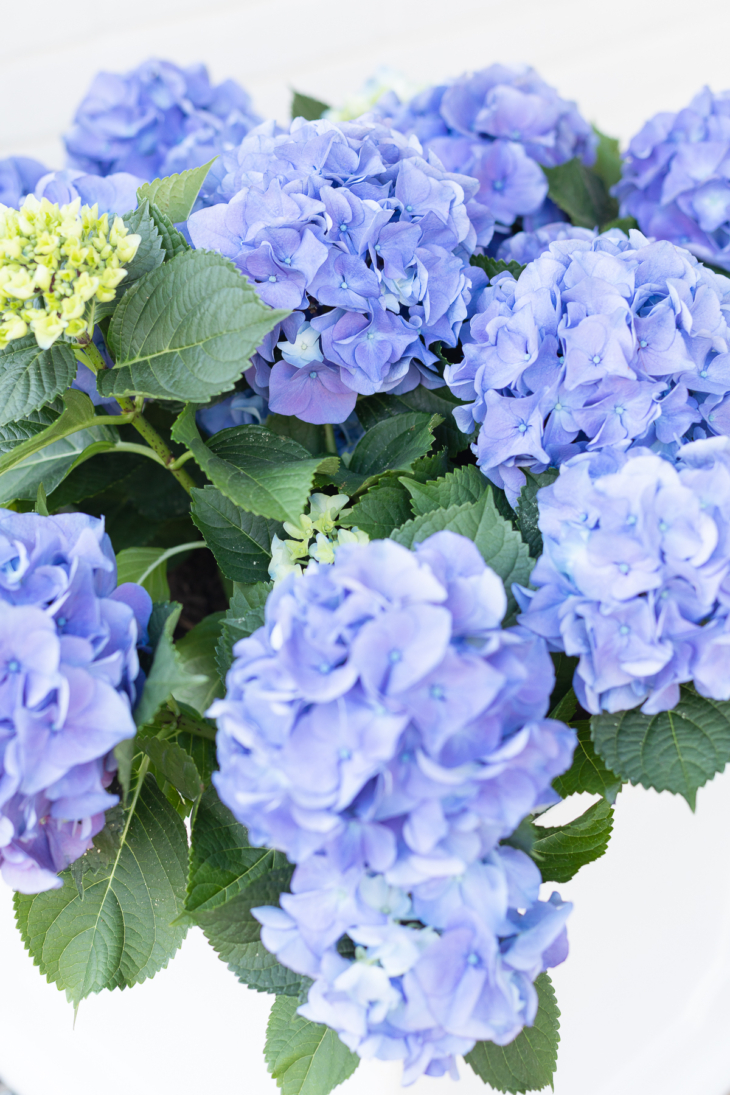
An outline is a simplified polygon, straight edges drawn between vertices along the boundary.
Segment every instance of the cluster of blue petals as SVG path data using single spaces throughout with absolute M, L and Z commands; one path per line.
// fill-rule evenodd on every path
M 472 403 L 453 412 L 461 429 L 468 433 L 478 424 L 481 428 L 473 448 L 482 471 L 515 501 L 525 481 L 523 467 L 539 473 L 584 451 L 624 450 L 637 442 L 673 457 L 685 441 L 716 434 L 730 434 L 730 281 L 702 265 L 687 251 L 666 241 L 650 242 L 635 229 L 628 236 L 615 229 L 594 238 L 571 238 L 554 242 L 515 279 L 508 273 L 499 275 L 481 295 L 465 341 L 463 362 L 446 367 L 445 377 L 454 394 Z
M 64 137 L 71 167 L 90 174 L 103 175 L 122 172 L 150 180 L 201 165 L 225 150 L 236 147 L 247 133 L 262 120 L 253 111 L 249 94 L 230 78 L 219 85 L 212 85 L 205 65 L 182 68 L 170 62 L 152 59 L 125 74 L 102 72 L 95 77 L 87 94 L 78 107 L 72 128 Z
M 256 908 L 264 944 L 283 964 L 315 980 L 301 1014 L 331 1026 L 358 1055 L 404 1060 L 404 1080 L 455 1070 L 454 1055 L 467 1053 L 479 1038 L 505 1044 L 535 1018 L 537 1002 L 533 979 L 568 954 L 564 922 L 571 907 L 556 895 L 539 902 L 540 873 L 525 853 L 500 844 L 529 812 L 558 801 L 550 781 L 571 764 L 575 731 L 545 716 L 554 679 L 545 640 L 521 628 L 500 629 L 507 604 L 503 586 L 470 540 L 440 531 L 410 551 L 389 540 L 340 547 L 331 567 L 311 563 L 304 575 L 287 577 L 268 597 L 265 626 L 236 645 L 225 698 L 210 708 L 218 723 L 218 794 L 248 830 L 251 842 L 282 850 L 297 866 L 280 908 Z M 350 953 L 340 944 L 348 936 Z
M 393 92 L 387 94 L 375 108 L 397 129 L 417 136 L 425 150 L 433 150 L 447 169 L 476 177 L 479 182 L 478 199 L 491 210 L 500 228 L 512 225 L 517 216 L 525 218 L 526 228 L 561 219 L 562 213 L 547 199 L 548 181 L 540 165 L 555 167 L 577 156 L 588 166 L 595 161 L 597 138 L 573 102 L 562 99 L 531 67 L 494 64 L 478 72 L 464 75 L 449 84 L 437 85 L 418 94 L 407 104 L 401 104 Z
M 296 121 L 283 133 L 269 122 L 250 134 L 236 151 L 221 157 L 216 191 L 208 198 L 215 203 L 192 214 L 187 225 L 194 246 L 216 250 L 230 258 L 255 286 L 262 300 L 273 307 L 291 309 L 293 313 L 267 336 L 246 376 L 254 391 L 267 398 L 271 411 L 319 424 L 344 422 L 353 411 L 358 394 L 409 391 L 420 383 L 433 388 L 444 383 L 434 367 L 439 359 L 428 347 L 436 341 L 456 347 L 474 285 L 485 285 L 483 272 L 467 264 L 476 244 L 491 240 L 494 220 L 473 198 L 478 183 L 423 158 L 418 144 L 380 124 L 371 122 Z
M 620 199 L 621 216 L 633 216 L 645 235 L 668 240 L 687 248 L 702 260 L 730 269 L 730 90 L 716 95 L 706 88 L 692 100 L 688 107 L 676 113 L 665 112 L 655 115 L 631 141 L 623 165 L 622 178 L 612 192 Z
M 520 619 L 526 627 L 545 637 L 554 649 L 579 657 L 574 684 L 581 705 L 592 713 L 640 708 L 648 715 L 674 707 L 680 698 L 679 684 L 692 681 L 701 694 L 717 700 L 730 700 L 730 438 L 715 437 L 685 444 L 676 465 L 646 449 L 636 448 L 624 454 L 614 451 L 579 455 L 563 466 L 556 482 L 537 493 L 544 550 L 530 578 L 537 591 L 519 590 L 526 611 Z
M 145 638 L 152 602 L 143 588 L 130 582 L 117 587 L 114 552 L 101 520 L 78 513 L 50 517 L 0 510 L 0 815 L 0 871 L 7 884 L 24 893 L 35 893 L 62 885 L 56 874 L 84 853 L 104 824 L 104 812 L 119 801 L 107 791 L 116 767 L 112 753 L 116 744 L 136 734 L 131 712 L 139 670 L 136 645 Z

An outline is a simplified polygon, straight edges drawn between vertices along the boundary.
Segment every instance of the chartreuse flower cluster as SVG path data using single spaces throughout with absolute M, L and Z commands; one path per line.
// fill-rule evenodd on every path
M 141 237 L 129 232 L 120 217 L 99 216 L 97 207 L 81 206 L 79 199 L 62 206 L 28 195 L 19 210 L 0 206 L 0 349 L 31 331 L 41 349 L 48 349 L 58 338 L 76 339 L 93 333 L 93 314 L 86 315 L 89 301 L 107 302 L 114 299 L 116 289 L 126 275 L 126 267 L 136 254 Z
M 455 1058 L 484 1038 L 505 1045 L 536 1017 L 535 977 L 567 956 L 565 922 L 571 907 L 557 896 L 539 901 L 540 872 L 527 854 L 500 844 L 530 811 L 559 801 L 550 781 L 571 764 L 575 731 L 545 717 L 555 676 L 544 640 L 521 628 L 500 628 L 507 603 L 502 583 L 469 539 L 443 530 L 409 550 L 387 539 L 338 547 L 332 566 L 313 562 L 301 576 L 290 572 L 267 599 L 265 625 L 236 645 L 225 697 L 210 708 L 218 723 L 218 772 L 213 778 L 221 799 L 248 829 L 251 842 L 281 850 L 298 866 L 280 906 L 255 908 L 264 944 L 284 965 L 315 980 L 301 1014 L 334 1028 L 349 1047 L 362 1056 L 404 1060 L 404 1081 L 455 1070 Z
M 334 562 L 335 548 L 343 544 L 368 543 L 369 536 L 357 528 L 350 529 L 337 527 L 337 517 L 350 500 L 347 495 L 328 496 L 321 494 L 313 494 L 310 499 L 309 513 L 301 515 L 297 522 L 285 522 L 283 527 L 290 539 L 282 540 L 276 534 L 272 539 L 272 557 L 268 572 L 276 584 L 291 573 L 301 574 L 310 559 L 326 564 Z
M 107 790 L 116 770 L 113 747 L 136 734 L 132 711 L 139 668 L 136 646 L 145 641 L 152 601 L 144 588 L 131 582 L 117 586 L 115 557 L 102 520 L 79 513 L 55 515 L 20 514 L 1 509 L 0 514 L 0 874 L 9 885 L 23 893 L 36 893 L 63 885 L 57 874 L 90 848 L 92 838 L 104 827 L 105 812 L 120 800 Z

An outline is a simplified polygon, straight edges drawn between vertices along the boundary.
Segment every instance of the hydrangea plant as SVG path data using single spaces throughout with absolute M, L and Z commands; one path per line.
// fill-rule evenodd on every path
M 135 985 L 163 970 L 195 923 L 243 985 L 274 996 L 264 1052 L 270 1073 L 290 1095 L 329 1095 L 366 1057 L 402 1061 L 404 1083 L 470 1068 L 492 1089 L 519 1093 L 553 1084 L 560 1014 L 548 970 L 567 959 L 570 904 L 555 891 L 608 849 L 616 796 L 625 781 L 695 799 L 699 789 L 730 760 L 728 650 L 730 591 L 729 281 L 698 260 L 715 256 L 625 218 L 607 192 L 622 173 L 618 149 L 532 71 L 496 65 L 400 102 L 389 90 L 361 118 L 298 94 L 291 125 L 259 120 L 238 84 L 211 85 L 205 71 L 153 60 L 124 76 L 97 76 L 66 140 L 71 162 L 56 172 L 22 156 L 0 161 L 0 872 L 15 893 L 17 927 L 38 969 L 76 1005 L 92 993 Z M 642 158 L 659 172 L 690 171 L 678 210 L 702 190 L 693 157 L 707 154 L 705 130 L 683 116 L 681 138 Z M 723 96 L 699 99 L 697 109 L 720 142 Z M 625 195 L 648 140 L 630 150 L 619 191 Z M 553 825 L 561 800 L 575 819 Z

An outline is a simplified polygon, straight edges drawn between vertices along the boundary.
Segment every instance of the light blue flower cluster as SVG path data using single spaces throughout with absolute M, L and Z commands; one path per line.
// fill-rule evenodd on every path
M 533 231 L 521 231 L 505 239 L 498 248 L 496 257 L 506 262 L 515 261 L 521 265 L 527 265 L 549 249 L 550 244 L 557 241 L 572 239 L 578 239 L 591 241 L 597 236 L 597 230 L 574 226 L 564 221 L 557 221 L 537 228 Z
M 563 100 L 531 67 L 494 64 L 478 72 L 464 75 L 449 84 L 437 85 L 418 94 L 407 105 L 401 105 L 392 92 L 374 109 L 390 116 L 393 127 L 417 136 L 426 150 L 432 150 L 448 170 L 475 176 L 479 181 L 478 199 L 491 210 L 499 226 L 511 226 L 517 216 L 528 217 L 526 225 L 529 229 L 563 218 L 556 206 L 547 199 L 548 181 L 540 166 L 555 167 L 577 156 L 588 166 L 595 161 L 597 138 L 573 102 Z
M 134 736 L 135 727 L 131 712 L 139 670 L 136 645 L 144 640 L 152 602 L 143 587 L 130 583 L 116 587 L 116 567 L 112 547 L 101 520 L 78 513 L 46 517 L 0 510 L 0 871 L 7 884 L 26 894 L 61 886 L 57 874 L 84 853 L 104 824 L 104 812 L 119 801 L 106 791 L 117 768 L 111 751 L 121 741 Z
M 0 161 L 0 204 L 10 207 L 19 208 L 24 198 L 35 191 L 36 185 L 41 178 L 47 173 L 47 168 L 38 161 L 27 157 L 10 157 Z
M 434 367 L 438 359 L 428 346 L 437 341 L 455 347 L 474 285 L 485 285 L 484 273 L 467 262 L 478 241 L 489 242 L 494 221 L 472 197 L 478 186 L 474 180 L 447 172 L 422 158 L 416 145 L 382 125 L 369 122 L 306 122 L 296 119 L 287 133 L 278 132 L 271 122 L 247 136 L 237 151 L 221 157 L 216 204 L 193 213 L 187 224 L 194 246 L 218 251 L 230 258 L 254 283 L 261 298 L 272 307 L 292 309 L 292 314 L 272 331 L 254 357 L 247 379 L 256 392 L 267 397 L 271 411 L 319 424 L 344 422 L 353 411 L 358 393 L 407 392 L 421 383 L 434 388 L 444 383 Z
M 579 455 L 563 466 L 557 481 L 537 494 L 545 550 L 530 578 L 537 592 L 522 590 L 523 625 L 549 640 L 551 647 L 579 657 L 574 684 L 580 703 L 589 712 L 626 710 L 640 705 L 646 715 L 673 708 L 679 700 L 679 683 L 693 681 L 700 694 L 722 701 L 730 697 L 730 439 L 717 437 L 685 444 L 676 465 L 646 449 L 636 448 L 624 455 L 615 451 Z
M 702 260 L 730 269 L 730 90 L 715 95 L 707 86 L 686 108 L 676 113 L 665 112 L 655 115 L 631 141 L 623 166 L 622 178 L 612 192 L 620 199 L 621 216 L 634 216 L 644 233 L 686 247 Z
M 633 229 L 629 238 L 615 229 L 593 239 L 566 239 L 553 243 L 514 280 L 508 273 L 499 275 L 481 295 L 464 350 L 464 361 L 446 368 L 444 376 L 455 395 L 474 402 L 453 412 L 462 431 L 482 425 L 473 448 L 482 471 L 515 501 L 524 482 L 523 466 L 539 473 L 551 465 L 559 465 L 580 452 L 610 448 L 625 449 L 637 440 L 673 457 L 683 440 L 730 432 L 730 328 L 730 281 L 700 264 L 689 252 L 665 241 L 651 242 Z
M 550 781 L 571 764 L 575 731 L 545 717 L 553 681 L 552 665 L 543 640 L 520 628 L 500 629 L 507 602 L 501 581 L 486 565 L 471 540 L 441 531 L 409 551 L 389 540 L 339 547 L 333 565 L 311 564 L 303 576 L 290 575 L 269 596 L 264 627 L 236 645 L 225 697 L 209 711 L 217 718 L 220 771 L 213 778 L 221 798 L 248 829 L 250 841 L 280 849 L 298 866 L 280 908 L 256 908 L 264 943 L 286 966 L 315 979 L 302 1015 L 332 1026 L 359 1055 L 404 1060 L 406 1083 L 422 1074 L 441 1075 L 480 1038 L 505 1044 L 536 1016 L 535 976 L 568 954 L 564 923 L 570 908 L 555 893 L 549 902 L 538 901 L 539 871 L 524 853 L 499 844 L 530 811 L 558 800 Z
M 125 74 L 98 73 L 78 108 L 72 128 L 65 138 L 70 167 L 96 175 L 124 172 L 149 180 L 201 165 L 226 149 L 234 148 L 261 119 L 253 112 L 249 95 L 233 79 L 212 86 L 205 65 L 182 68 L 170 62 L 152 59 Z

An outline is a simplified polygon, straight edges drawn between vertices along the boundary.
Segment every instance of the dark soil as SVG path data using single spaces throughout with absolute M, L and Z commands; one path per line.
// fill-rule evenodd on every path
M 183 608 L 174 638 L 181 637 L 208 615 L 228 608 L 228 599 L 213 555 L 208 548 L 192 551 L 179 566 L 168 572 L 171 599 L 182 604 Z

